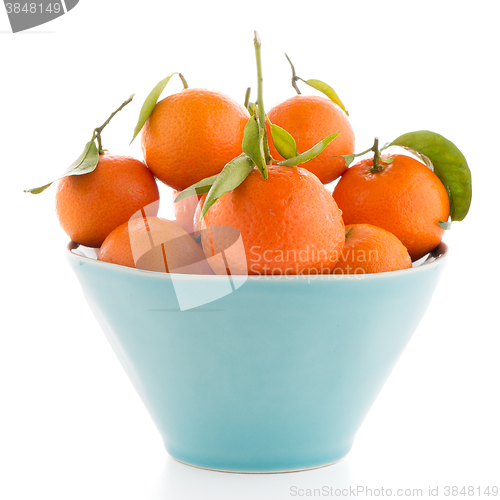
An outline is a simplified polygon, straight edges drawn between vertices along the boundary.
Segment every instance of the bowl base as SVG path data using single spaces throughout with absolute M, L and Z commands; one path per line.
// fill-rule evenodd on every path
M 346 455 L 337 460 L 318 465 L 313 466 L 294 469 L 284 470 L 271 470 L 259 471 L 233 470 L 213 468 L 196 465 L 180 460 L 170 455 L 171 458 L 177 462 L 194 468 L 216 472 L 224 473 L 241 474 L 281 474 L 301 472 L 314 470 L 323 468 L 331 466 L 337 464 L 341 462 L 346 458 L 347 454 Z

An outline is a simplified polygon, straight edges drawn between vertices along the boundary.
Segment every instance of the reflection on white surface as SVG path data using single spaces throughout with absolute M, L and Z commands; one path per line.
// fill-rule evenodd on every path
M 355 483 L 350 464 L 349 457 L 333 465 L 317 469 L 301 472 L 277 474 L 246 474 L 224 473 L 205 470 L 192 467 L 177 462 L 169 457 L 166 461 L 157 483 L 152 493 L 151 500 L 163 500 L 168 499 L 183 500 L 187 499 L 218 500 L 243 500 L 248 499 L 275 500 L 306 497 L 307 490 L 316 490 L 316 497 L 330 489 L 347 488 Z

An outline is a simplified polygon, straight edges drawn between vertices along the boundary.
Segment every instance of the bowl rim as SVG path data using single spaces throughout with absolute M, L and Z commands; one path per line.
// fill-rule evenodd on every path
M 442 240 L 437 247 L 416 262 L 416 266 L 401 270 L 369 274 L 314 274 L 292 275 L 232 275 L 231 279 L 236 280 L 251 281 L 300 282 L 322 281 L 322 282 L 341 281 L 381 280 L 403 275 L 424 272 L 435 268 L 448 260 L 449 248 Z M 168 273 L 138 269 L 114 264 L 98 260 L 75 252 L 81 245 L 71 240 L 67 245 L 67 258 L 98 266 L 102 266 L 119 273 L 165 280 L 171 280 L 174 275 L 176 281 L 181 279 L 186 281 L 195 280 L 214 281 L 227 280 L 227 275 L 205 275 Z

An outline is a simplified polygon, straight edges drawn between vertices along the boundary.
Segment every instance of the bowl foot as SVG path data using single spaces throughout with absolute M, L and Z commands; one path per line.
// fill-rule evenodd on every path
M 282 474 L 300 472 L 308 471 L 328 467 L 337 464 L 345 459 L 348 453 L 338 459 L 320 464 L 288 469 L 282 469 L 278 468 L 275 470 L 250 470 L 228 469 L 197 465 L 174 457 L 170 454 L 171 458 L 177 462 L 198 469 L 224 473 L 243 474 Z

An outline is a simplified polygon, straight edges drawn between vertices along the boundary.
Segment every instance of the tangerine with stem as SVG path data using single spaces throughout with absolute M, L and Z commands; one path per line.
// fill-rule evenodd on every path
M 94 160 L 98 163 L 93 170 L 75 175 L 68 175 L 58 181 L 55 198 L 57 215 L 62 228 L 74 242 L 90 247 L 99 247 L 111 231 L 126 221 L 141 209 L 148 206 L 148 215 L 156 215 L 158 209 L 159 193 L 155 178 L 143 162 L 128 156 L 106 154 L 102 145 L 101 134 L 115 114 L 131 101 L 132 97 L 126 101 L 99 127 L 95 129 L 91 143 L 95 146 L 94 140 L 97 140 L 98 157 Z
M 306 163 L 303 167 L 315 174 L 323 184 L 327 184 L 338 178 L 347 168 L 345 160 L 339 155 L 349 155 L 354 153 L 355 138 L 353 129 L 346 112 L 340 105 L 328 98 L 317 96 L 302 95 L 297 85 L 297 81 L 302 79 L 296 76 L 294 67 L 287 55 L 292 69 L 292 85 L 298 94 L 278 104 L 269 110 L 268 116 L 271 123 L 284 129 L 294 138 L 298 152 L 302 153 L 308 150 L 324 138 L 333 133 L 340 132 L 339 136 L 316 158 Z M 272 157 L 277 160 L 283 160 L 272 140 L 269 140 L 269 149 Z M 270 127 L 267 123 L 268 136 L 270 134 Z
M 379 160 L 374 166 L 374 158 L 368 158 L 350 167 L 344 174 L 335 187 L 333 196 L 342 212 L 344 221 L 346 225 L 363 223 L 375 225 L 393 233 L 407 249 L 413 261 L 418 260 L 438 245 L 444 235 L 444 229 L 439 225 L 439 221 L 447 221 L 450 209 L 447 191 L 437 175 L 421 162 L 409 156 L 400 154 L 386 155 L 378 156 Z
M 233 274 L 272 275 L 297 274 L 328 274 L 332 272 L 340 256 L 340 252 L 344 244 L 344 225 L 339 209 L 330 194 L 314 174 L 300 167 L 269 166 L 267 181 L 256 168 L 249 175 L 238 187 L 223 195 L 208 211 L 202 221 L 202 246 L 208 258 L 218 255 L 229 246 L 228 240 L 232 238 L 231 232 L 218 231 L 214 233 L 213 227 L 226 227 L 235 228 L 240 232 L 246 256 L 246 262 L 242 253 L 238 253 L 228 267 Z M 228 271 L 224 262 L 211 260 L 215 274 L 224 274 Z

